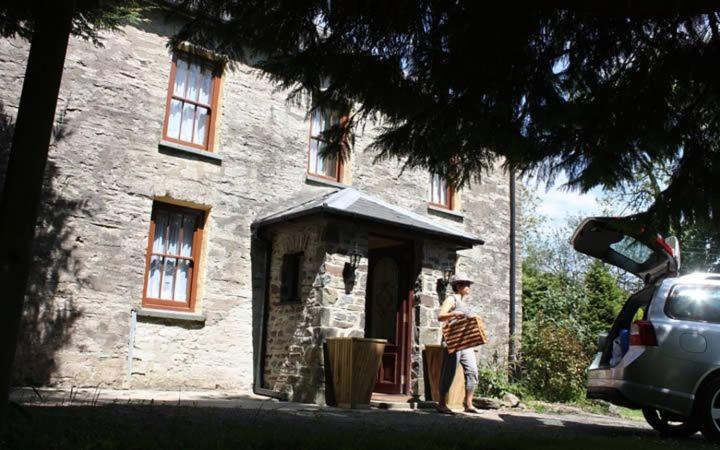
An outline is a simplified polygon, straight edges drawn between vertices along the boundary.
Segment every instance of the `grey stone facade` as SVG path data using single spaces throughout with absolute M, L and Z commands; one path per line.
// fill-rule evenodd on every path
M 367 259 L 361 261 L 354 286 L 349 291 L 341 275 L 350 243 L 367 245 L 368 226 L 342 225 L 322 219 L 278 225 L 266 231 L 269 253 L 256 249 L 250 226 L 266 208 L 302 193 L 328 189 L 306 177 L 308 127 L 307 110 L 291 104 L 253 69 L 242 65 L 223 74 L 215 159 L 160 146 L 171 57 L 165 43 L 176 27 L 155 15 L 146 22 L 105 36 L 105 49 L 71 38 L 58 106 L 57 135 L 51 148 L 34 253 L 36 265 L 28 293 L 22 340 L 16 360 L 16 382 L 20 384 L 174 389 L 183 388 L 251 389 L 262 367 L 263 388 L 284 393 L 299 401 L 324 402 L 323 340 L 330 336 L 363 336 L 365 332 L 365 291 Z M 461 206 L 455 215 L 429 209 L 426 198 L 428 175 L 425 171 L 402 171 L 399 162 L 372 163 L 375 155 L 362 150 L 373 140 L 374 130 L 369 126 L 356 137 L 355 151 L 347 165 L 345 182 L 358 190 L 480 237 L 486 244 L 460 252 L 425 237 L 415 242 L 420 263 L 415 301 L 410 387 L 415 395 L 424 393 L 420 346 L 439 342 L 437 281 L 448 263 L 475 278 L 473 302 L 487 325 L 491 343 L 478 350 L 481 361 L 503 361 L 507 355 L 509 332 L 509 178 L 500 168 L 460 193 Z M 152 202 L 174 203 L 207 210 L 195 313 L 164 318 L 144 315 L 141 303 Z M 18 40 L 1 40 L 0 45 L 0 99 L 4 114 L 12 122 L 19 100 L 29 45 Z M 278 266 L 283 254 L 292 251 L 305 252 L 300 304 L 283 304 L 279 301 Z

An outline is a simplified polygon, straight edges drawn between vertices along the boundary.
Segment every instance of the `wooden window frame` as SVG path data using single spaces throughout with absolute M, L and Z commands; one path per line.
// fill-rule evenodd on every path
M 221 80 L 221 69 L 219 63 L 213 61 L 194 54 L 177 50 L 173 54 L 166 98 L 166 105 L 162 131 L 162 140 L 193 148 L 210 152 L 214 151 L 215 131 L 218 112 L 218 103 Z M 177 138 L 169 137 L 167 134 L 171 109 L 171 103 L 173 99 L 203 107 L 208 109 L 208 117 L 207 131 L 203 145 L 190 142 Z M 210 104 L 205 104 L 174 95 L 174 87 L 177 69 L 177 64 L 178 58 L 182 58 L 194 64 L 200 64 L 210 69 L 212 73 Z M 193 120 L 193 134 L 194 132 L 195 117 Z
M 311 111 L 308 135 L 306 171 L 307 174 L 313 177 L 324 179 L 340 183 L 342 183 L 343 179 L 344 163 L 338 154 L 336 158 L 336 177 L 332 177 L 322 174 L 314 172 L 310 172 L 310 155 L 311 145 L 313 140 L 320 141 L 318 137 L 313 136 L 312 131 L 312 115 L 316 110 Z M 348 115 L 349 114 L 345 113 L 340 115 L 339 122 L 342 127 L 347 123 Z
M 290 253 L 284 254 L 281 261 L 280 274 L 280 303 L 285 304 L 297 304 L 301 303 L 301 293 L 302 269 L 304 258 L 304 252 L 296 252 L 294 253 Z M 286 281 L 285 277 L 286 271 L 286 261 L 292 260 L 296 270 L 294 291 L 295 295 L 285 295 L 285 289 Z M 289 292 L 292 293 L 293 289 Z
M 455 191 L 449 183 L 445 180 L 446 188 L 446 192 L 447 204 L 443 204 L 432 202 L 432 195 L 430 195 L 431 198 L 428 199 L 428 204 L 434 207 L 450 210 L 454 210 L 455 204 L 454 198 L 455 194 Z M 434 174 L 431 173 L 429 183 L 430 192 L 433 192 L 433 184 Z
M 142 306 L 155 309 L 161 309 L 177 311 L 191 312 L 195 310 L 197 291 L 197 283 L 206 212 L 207 211 L 156 201 L 153 205 L 151 216 L 148 244 L 146 252 L 144 282 L 142 294 Z M 151 260 L 153 255 L 163 255 L 179 259 L 191 259 L 193 263 L 191 268 L 189 296 L 186 302 L 182 302 L 152 298 L 147 296 Z M 196 216 L 196 225 L 192 243 L 192 254 L 190 258 L 177 255 L 161 254 L 153 253 L 153 244 L 155 235 L 156 217 L 158 211 L 166 211 Z M 162 278 L 165 274 L 163 270 L 159 287 L 162 291 Z M 178 242 L 181 246 L 182 235 L 178 235 Z M 177 264 L 175 270 L 177 275 Z

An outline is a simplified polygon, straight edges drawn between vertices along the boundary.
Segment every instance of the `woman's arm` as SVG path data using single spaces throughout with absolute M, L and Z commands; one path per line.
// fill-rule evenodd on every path
M 439 312 L 438 316 L 438 320 L 442 322 L 449 320 L 456 317 L 460 317 L 464 316 L 464 313 L 460 311 L 451 311 L 455 306 L 455 302 L 452 296 L 448 296 L 444 301 Z

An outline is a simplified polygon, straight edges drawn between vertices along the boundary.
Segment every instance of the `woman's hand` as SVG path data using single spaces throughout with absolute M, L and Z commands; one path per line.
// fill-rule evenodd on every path
M 449 321 L 447 320 L 457 319 L 465 316 L 465 313 L 461 311 L 452 311 L 445 314 L 441 314 L 438 316 L 438 320 L 442 322 Z

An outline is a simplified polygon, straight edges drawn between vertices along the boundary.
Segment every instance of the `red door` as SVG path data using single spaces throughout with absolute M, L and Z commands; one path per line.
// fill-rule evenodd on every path
M 409 366 L 410 322 L 410 276 L 412 247 L 404 245 L 386 248 L 370 250 L 366 302 L 366 337 L 379 338 L 388 340 L 386 345 L 378 375 L 378 379 L 374 391 L 392 394 L 407 393 L 406 379 Z

